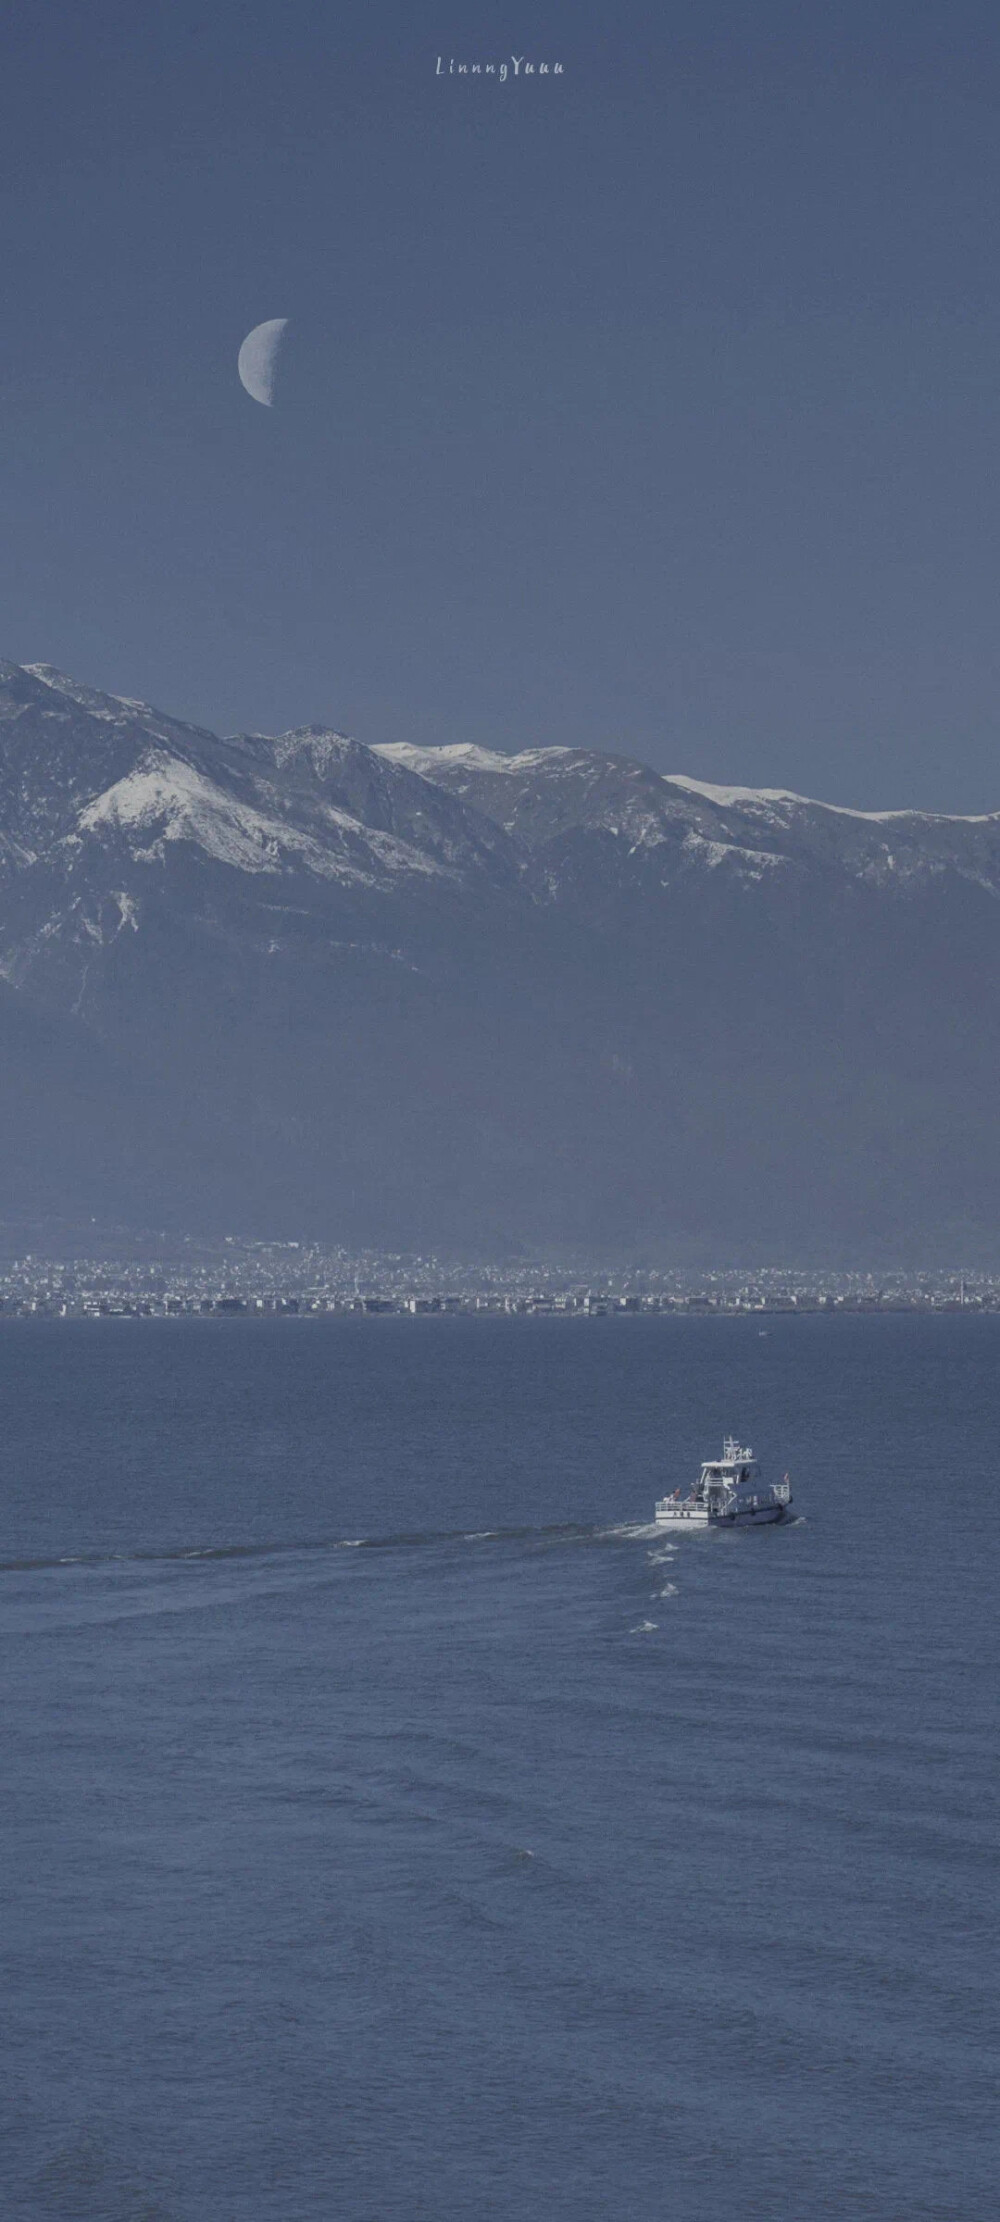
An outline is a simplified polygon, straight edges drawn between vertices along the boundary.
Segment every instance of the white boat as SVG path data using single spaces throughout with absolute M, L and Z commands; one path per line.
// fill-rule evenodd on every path
M 780 1482 L 766 1483 L 761 1480 L 758 1463 L 751 1450 L 740 1446 L 732 1437 L 725 1438 L 722 1458 L 702 1463 L 699 1478 L 687 1498 L 682 1498 L 679 1489 L 655 1503 L 655 1523 L 658 1528 L 706 1528 L 711 1526 L 772 1524 L 787 1518 L 792 1498 L 791 1485 L 787 1474 Z

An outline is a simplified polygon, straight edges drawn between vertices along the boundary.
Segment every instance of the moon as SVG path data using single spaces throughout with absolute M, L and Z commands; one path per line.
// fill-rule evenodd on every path
M 284 334 L 289 320 L 285 318 L 275 318 L 261 323 L 250 331 L 240 347 L 238 359 L 238 374 L 244 388 L 254 400 L 264 406 L 272 407 L 278 358 Z

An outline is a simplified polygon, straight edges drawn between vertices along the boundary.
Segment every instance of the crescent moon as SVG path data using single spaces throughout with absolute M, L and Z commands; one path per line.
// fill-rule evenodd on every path
M 240 347 L 238 359 L 238 375 L 245 389 L 252 398 L 263 406 L 272 407 L 278 355 L 288 322 L 288 318 L 277 318 L 263 322 L 249 332 Z

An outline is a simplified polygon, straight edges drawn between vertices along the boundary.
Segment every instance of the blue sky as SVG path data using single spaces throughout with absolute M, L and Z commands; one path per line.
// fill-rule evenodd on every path
M 43 660 L 225 730 L 327 721 L 367 739 L 601 746 L 708 779 L 791 786 L 843 803 L 1000 808 L 1000 22 L 987 6 L 726 4 L 481 6 L 257 4 L 53 6 L 34 0 L 6 13 L 0 39 L 0 654 Z M 238 386 L 235 356 L 249 326 L 279 314 L 291 319 L 275 409 L 259 409 Z M 437 79 L 437 58 L 563 60 L 562 78 Z

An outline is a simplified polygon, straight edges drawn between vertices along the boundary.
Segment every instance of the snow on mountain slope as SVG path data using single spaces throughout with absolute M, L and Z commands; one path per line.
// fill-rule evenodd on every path
M 717 852 L 734 846 L 756 856 L 758 843 L 746 841 L 747 825 L 738 811 L 713 809 L 707 790 L 684 793 L 682 782 L 670 781 L 649 766 L 624 758 L 568 748 L 531 749 L 507 756 L 474 746 L 410 749 L 403 743 L 376 751 L 418 769 L 425 780 L 435 782 L 492 816 L 534 848 L 570 833 L 606 833 L 635 850 L 670 846 L 680 859 L 685 847 L 709 846 Z
M 867 812 L 815 801 L 790 792 L 717 786 L 679 774 L 664 779 L 667 787 L 705 808 L 717 821 L 748 834 L 800 868 L 833 869 L 862 883 L 900 889 L 950 873 L 1000 894 L 1000 812 L 962 818 L 910 810 Z
M 47 666 L 0 665 L 0 976 L 26 991 L 44 993 L 80 1016 L 91 1012 L 112 967 L 123 964 L 122 918 L 139 938 L 190 942 L 192 931 L 217 942 L 246 954 L 264 949 L 273 961 L 304 945 L 370 949 L 380 965 L 413 933 L 441 942 L 456 902 L 519 899 L 523 858 L 499 827 L 407 768 L 386 763 L 359 744 L 321 727 L 278 736 L 219 737 L 135 702 L 83 687 Z
M 576 902 L 624 887 L 681 887 L 692 875 L 745 883 L 808 882 L 816 873 L 897 892 L 948 877 L 1000 894 L 1000 813 L 968 818 L 913 812 L 859 812 L 782 791 L 713 784 L 682 774 L 668 776 L 629 759 L 570 748 L 530 748 L 508 756 L 470 744 L 431 748 L 395 743 L 369 748 L 325 726 L 221 738 L 141 703 L 84 686 L 46 665 L 0 665 L 0 881 L 16 881 L 38 864 L 77 866 L 90 844 L 127 854 L 138 867 L 162 866 L 181 851 L 254 878 L 305 874 L 314 881 L 384 890 L 436 881 L 469 891 L 479 884 L 523 901 Z
M 404 743 L 376 751 L 411 767 L 495 819 L 536 853 L 580 836 L 605 837 L 647 868 L 661 851 L 663 881 L 693 867 L 752 881 L 778 873 L 832 872 L 850 880 L 897 890 L 950 873 L 996 894 L 1000 892 L 1000 812 L 967 818 L 911 811 L 863 812 L 820 802 L 787 791 L 716 785 L 684 775 L 664 775 L 632 760 L 565 748 L 534 749 L 507 756 L 472 746 L 409 749 Z
M 140 723 L 147 729 L 161 733 L 171 729 L 192 732 L 204 729 L 183 726 L 180 722 L 165 716 L 143 700 L 111 694 L 93 688 L 63 673 L 55 665 L 34 661 L 20 668 L 56 693 L 75 703 L 90 715 L 111 723 L 117 723 L 127 720 Z
M 225 744 L 245 764 L 252 755 L 254 788 L 272 808 L 319 814 L 322 821 L 331 810 L 339 817 L 349 816 L 373 833 L 388 835 L 418 852 L 442 871 L 509 883 L 519 876 L 519 857 L 496 823 L 406 765 L 384 759 L 381 753 L 326 728 L 311 726 L 272 737 L 253 735 Z
M 323 839 L 294 825 L 288 818 L 268 814 L 239 799 L 184 762 L 151 750 L 135 770 L 80 811 L 77 834 L 66 837 L 70 845 L 78 846 L 86 835 L 112 830 L 122 837 L 135 862 L 163 862 L 166 844 L 187 841 L 207 858 L 243 872 L 277 874 L 291 866 L 299 866 L 322 878 L 346 878 L 372 885 L 375 862 L 390 871 L 432 874 L 441 868 L 431 856 L 380 831 L 366 829 L 362 839 L 355 819 L 329 805 L 324 809 Z
M 161 865 L 182 848 L 248 875 L 306 872 L 316 879 L 390 889 L 401 881 L 461 880 L 469 874 L 510 881 L 518 875 L 508 843 L 490 820 L 471 815 L 459 802 L 404 767 L 388 766 L 359 744 L 320 727 L 273 738 L 255 735 L 224 739 L 166 716 L 149 706 L 84 687 L 45 664 L 22 668 L 0 664 L 0 874 L 17 875 L 30 865 L 78 868 L 88 848 L 113 846 L 140 866 Z

